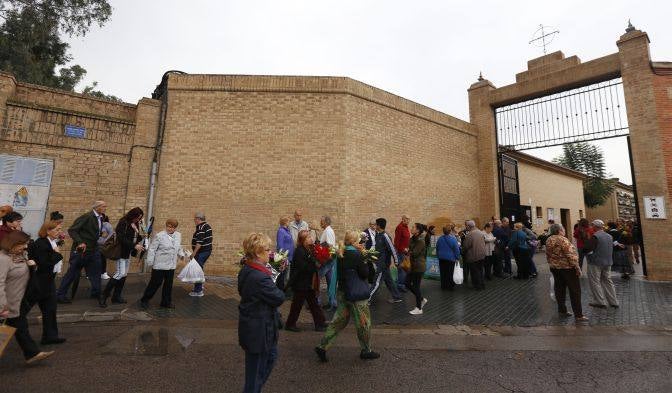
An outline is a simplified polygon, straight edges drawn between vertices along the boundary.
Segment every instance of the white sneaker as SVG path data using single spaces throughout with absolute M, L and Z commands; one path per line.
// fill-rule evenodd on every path
M 408 312 L 412 315 L 422 315 L 423 313 L 424 312 L 420 309 L 418 309 L 417 307 L 412 310 Z
M 109 280 L 110 278 L 110 277 L 107 273 L 103 273 L 102 275 L 101 273 L 101 279 L 104 280 Z
M 204 296 L 203 293 L 204 292 L 199 292 L 191 291 L 188 295 L 192 297 L 200 297 Z
M 423 298 L 422 302 L 421 303 L 421 309 L 424 309 L 425 305 L 428 303 L 428 299 L 427 298 Z

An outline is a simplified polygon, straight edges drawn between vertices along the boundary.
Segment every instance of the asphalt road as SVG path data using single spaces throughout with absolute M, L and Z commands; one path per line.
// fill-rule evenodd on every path
M 483 332 L 473 331 L 469 334 L 453 329 L 413 329 L 401 327 L 374 331 L 374 348 L 383 354 L 379 360 L 366 362 L 359 360 L 354 330 L 346 330 L 329 353 L 330 362 L 322 365 L 311 350 L 321 336 L 315 332 L 282 333 L 279 360 L 264 392 L 573 392 L 672 392 L 672 335 L 669 329 L 652 331 L 590 330 L 556 332 L 547 330 Z M 0 362 L 0 391 L 4 393 L 60 392 L 238 392 L 242 390 L 243 370 L 243 353 L 238 346 L 235 325 L 205 320 L 184 320 L 171 323 L 161 322 L 140 323 L 134 322 L 80 323 L 62 325 L 61 330 L 69 343 L 58 347 L 54 357 L 38 365 L 25 366 L 16 344 L 12 342 Z

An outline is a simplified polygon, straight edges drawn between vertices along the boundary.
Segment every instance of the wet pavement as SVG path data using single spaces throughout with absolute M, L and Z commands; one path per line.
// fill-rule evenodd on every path
M 407 312 L 414 307 L 414 296 L 408 292 L 404 297 L 404 303 L 388 304 L 389 293 L 384 286 L 379 289 L 371 307 L 373 323 L 377 325 L 420 325 L 435 324 L 458 325 L 517 326 L 562 326 L 574 324 L 573 318 L 559 318 L 556 311 L 556 304 L 550 297 L 549 271 L 543 254 L 539 253 L 534 257 L 540 274 L 537 278 L 522 280 L 495 278 L 491 281 L 486 281 L 486 291 L 474 291 L 469 284 L 457 286 L 455 291 L 442 291 L 437 280 L 423 280 L 422 285 L 423 296 L 429 299 L 422 316 L 412 316 Z M 621 308 L 596 309 L 589 306 L 590 299 L 587 277 L 581 277 L 583 309 L 592 326 L 672 326 L 672 283 L 651 282 L 638 275 L 629 280 L 622 280 L 619 274 L 613 272 L 612 276 Z M 176 309 L 162 309 L 157 307 L 159 293 L 152 302 L 153 306 L 147 312 L 148 318 L 161 319 L 201 319 L 231 321 L 237 320 L 238 297 L 234 278 L 212 278 L 206 285 L 206 296 L 199 298 L 187 296 L 191 286 L 176 282 L 173 295 Z M 109 313 L 113 319 L 122 319 L 123 311 L 129 320 L 143 317 L 132 313 L 141 311 L 136 301 L 141 297 L 149 275 L 131 275 L 123 294 L 130 302 L 125 305 L 112 305 L 106 309 L 98 309 L 95 300 L 86 298 L 88 293 L 88 282 L 83 280 L 74 304 L 59 305 L 59 314 L 63 317 L 69 315 L 75 318 L 79 314 L 100 312 Z M 310 329 L 311 321 L 310 314 L 304 310 L 301 314 L 299 325 Z M 288 315 L 290 301 L 280 307 L 284 316 Z M 38 316 L 37 308 L 32 312 Z

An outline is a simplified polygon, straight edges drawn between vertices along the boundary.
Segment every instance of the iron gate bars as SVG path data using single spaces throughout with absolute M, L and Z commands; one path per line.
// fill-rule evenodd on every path
M 620 78 L 610 80 L 501 107 L 495 109 L 497 136 L 500 150 L 522 150 L 561 145 L 562 144 L 624 136 L 629 134 L 622 81 Z

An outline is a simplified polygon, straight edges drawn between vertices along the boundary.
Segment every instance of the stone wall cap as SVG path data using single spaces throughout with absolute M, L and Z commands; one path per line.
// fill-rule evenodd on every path
M 640 30 L 635 29 L 620 36 L 619 40 L 617 41 L 617 45 L 621 44 L 630 40 L 638 38 L 643 36 L 646 37 L 647 43 L 651 43 L 647 33 Z
M 468 89 L 469 91 L 472 90 L 478 89 L 484 87 L 488 87 L 488 86 L 494 89 L 496 89 L 496 87 L 493 83 L 486 79 L 483 79 L 472 84 Z
M 15 76 L 13 73 L 2 71 L 0 71 L 0 76 L 7 77 L 11 79 L 16 83 L 17 83 L 17 81 Z

